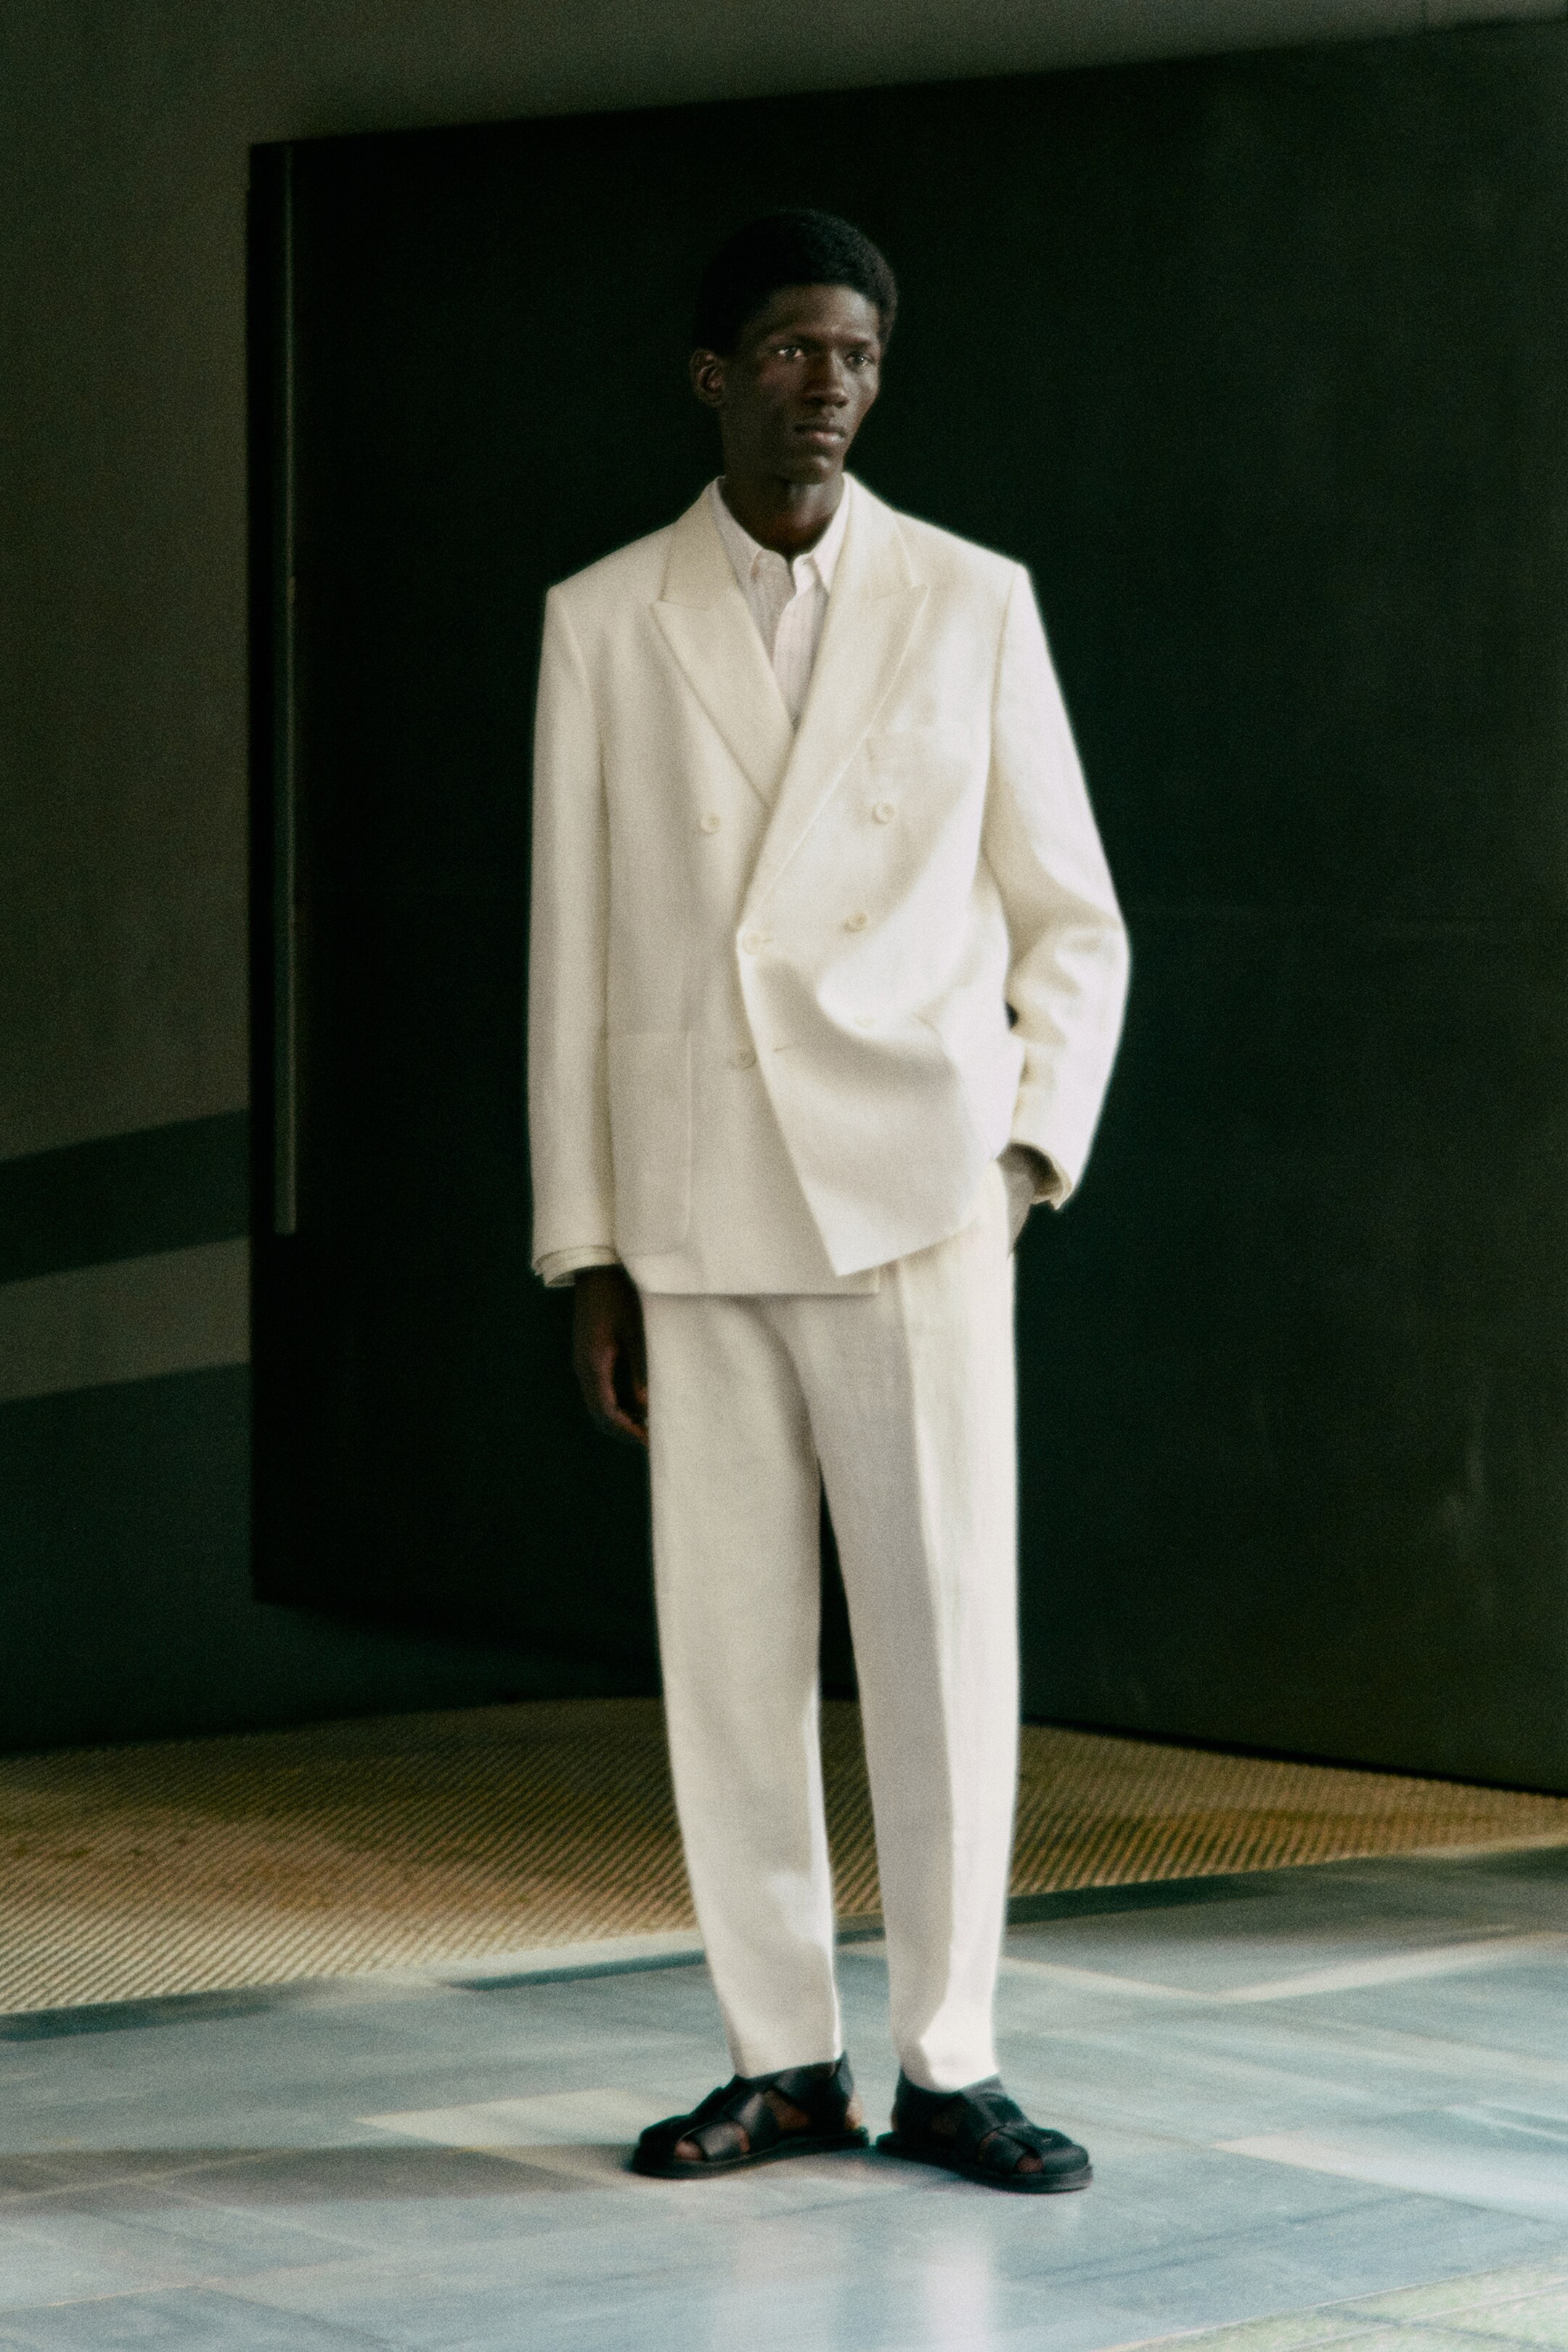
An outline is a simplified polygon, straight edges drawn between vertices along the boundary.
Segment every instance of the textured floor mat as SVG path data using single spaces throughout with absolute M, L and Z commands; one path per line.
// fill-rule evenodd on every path
M 497 1706 L 212 1738 L 0 1759 L 0 2011 L 47 2008 L 356 1973 L 690 1926 L 657 1702 L 619 1699 Z M 1047 1727 L 1025 1728 L 1014 1887 L 1018 1895 L 1276 1867 L 1449 1844 L 1568 1838 L 1568 1800 L 1342 1769 L 1273 1762 Z M 825 1755 L 840 1914 L 874 1915 L 879 1896 L 857 1708 L 839 1702 L 825 1708 Z

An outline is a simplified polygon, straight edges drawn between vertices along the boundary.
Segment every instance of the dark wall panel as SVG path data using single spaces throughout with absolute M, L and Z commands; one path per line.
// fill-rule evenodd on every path
M 256 1603 L 250 1587 L 247 1514 L 249 1369 L 228 1367 L 0 1405 L 0 1618 L 6 1631 L 0 1667 L 0 1750 L 216 1733 L 348 1716 L 544 1697 L 614 1695 L 633 1685 L 610 1670 L 498 1644 L 446 1641 Z
M 305 145 L 262 163 L 262 227 L 292 194 L 300 960 L 300 1225 L 259 1255 L 262 1589 L 390 1615 L 484 1626 L 628 1664 L 648 1643 L 639 1480 L 582 1425 L 565 1371 L 563 1311 L 529 1284 L 521 1075 L 527 748 L 539 601 L 544 583 L 679 510 L 712 467 L 683 382 L 685 307 L 700 258 L 735 222 L 775 202 L 821 202 L 863 220 L 900 268 L 906 302 L 860 470 L 881 494 L 1033 566 L 1134 937 L 1135 979 L 1125 1052 L 1084 1196 L 1028 1235 L 1021 1272 L 1026 1700 L 1032 1713 L 1546 1784 L 1568 1785 L 1565 925 L 1563 679 L 1568 678 L 1568 31 L 1544 26 L 1258 58 Z

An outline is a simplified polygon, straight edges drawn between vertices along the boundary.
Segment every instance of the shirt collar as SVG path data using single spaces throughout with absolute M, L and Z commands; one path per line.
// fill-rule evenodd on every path
M 754 575 L 758 560 L 773 551 L 763 548 L 736 520 L 723 499 L 719 478 L 709 484 L 708 494 L 717 528 L 739 582 L 743 585 Z M 826 592 L 830 592 L 846 530 L 853 489 L 851 479 L 846 475 L 842 497 L 826 529 L 816 545 L 789 566 L 797 584 L 802 568 L 814 568 Z

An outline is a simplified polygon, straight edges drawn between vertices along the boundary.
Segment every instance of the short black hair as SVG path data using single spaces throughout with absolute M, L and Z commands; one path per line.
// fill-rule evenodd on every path
M 710 258 L 700 283 L 694 317 L 695 346 L 726 355 L 733 352 L 744 328 L 779 289 L 794 286 L 844 286 L 860 293 L 878 311 L 884 342 L 891 330 L 898 304 L 897 282 L 884 256 L 864 233 L 837 215 L 812 209 L 782 210 L 754 221 L 733 234 Z

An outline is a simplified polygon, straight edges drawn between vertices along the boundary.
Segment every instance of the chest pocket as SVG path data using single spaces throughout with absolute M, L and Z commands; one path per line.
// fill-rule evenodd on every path
M 962 792 L 975 768 L 974 749 L 963 740 L 933 728 L 889 731 L 868 736 L 864 749 L 872 782 L 912 790 L 947 801 Z

